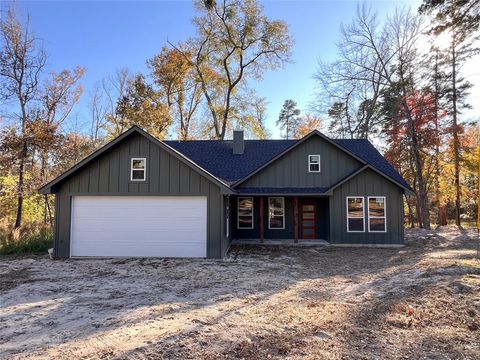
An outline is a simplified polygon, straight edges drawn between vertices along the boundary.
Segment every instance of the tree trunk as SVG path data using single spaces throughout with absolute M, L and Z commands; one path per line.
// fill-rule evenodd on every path
M 17 190 L 18 188 L 17 211 L 15 224 L 15 228 L 19 228 L 22 224 L 23 207 L 24 189 L 24 180 L 25 162 L 27 155 L 27 141 L 24 134 L 22 149 L 20 156 L 19 175 L 18 179 L 18 183 Z
M 41 153 L 41 173 L 42 183 L 46 183 L 48 180 L 48 152 L 42 150 Z M 48 221 L 52 227 L 53 225 L 53 221 L 50 206 L 48 201 L 48 197 L 45 193 L 44 198 L 44 224 L 46 225 Z
M 440 205 L 438 211 L 438 226 L 443 226 L 447 225 L 447 206 L 445 205 Z
M 408 212 L 407 216 L 410 224 L 410 226 L 412 229 L 415 228 L 415 218 L 413 212 L 412 206 L 410 202 L 407 197 L 407 199 L 406 200 Z
M 440 92 L 438 82 L 438 49 L 435 56 L 434 80 L 434 84 L 435 92 L 434 96 L 435 118 L 435 170 L 436 176 L 435 180 L 437 209 L 437 226 L 441 226 L 446 225 L 447 220 L 446 217 L 446 207 L 442 203 L 440 188 L 440 178 L 441 174 L 440 163 L 440 132 L 438 111 L 439 97 Z
M 47 210 L 49 222 L 52 229 L 53 229 L 54 224 L 53 222 L 53 218 L 50 206 L 48 199 L 48 196 L 49 195 L 45 194 L 45 202 Z
M 461 205 L 460 178 L 460 146 L 458 132 L 457 109 L 457 101 L 456 78 L 456 38 L 455 29 L 453 29 L 452 46 L 452 107 L 453 105 L 452 113 L 453 150 L 454 154 L 454 180 L 456 197 L 455 200 L 455 220 L 457 226 L 461 226 L 461 221 L 460 217 Z
M 419 190 L 418 197 L 418 202 L 420 213 L 420 217 L 419 221 L 421 220 L 422 224 L 425 229 L 430 229 L 429 209 L 428 202 L 428 195 L 425 190 L 425 182 L 423 177 L 422 168 L 420 157 L 420 154 L 417 147 L 414 149 L 415 157 L 415 165 L 418 181 L 418 186 Z
M 417 212 L 419 216 L 419 224 L 421 223 L 420 227 L 424 227 L 426 229 L 430 230 L 429 200 L 425 180 L 423 174 L 423 163 L 421 158 L 415 120 L 412 116 L 411 110 L 406 100 L 409 95 L 406 86 L 407 80 L 406 82 L 404 70 L 401 65 L 399 69 L 400 75 L 403 101 L 401 102 L 404 109 L 406 119 L 408 123 L 408 131 L 410 139 L 411 152 L 413 156 L 415 174 L 418 182 L 417 203 Z
M 417 195 L 416 198 L 416 206 L 417 220 L 419 228 L 424 228 L 423 218 L 423 214 L 422 203 L 420 196 Z
M 425 182 L 423 174 L 423 166 L 421 158 L 416 130 L 413 118 L 412 119 L 411 115 L 408 110 L 408 107 L 405 103 L 405 108 L 407 111 L 407 119 L 409 123 L 411 143 L 414 163 L 414 167 L 418 183 L 417 204 L 417 212 L 419 217 L 419 221 L 420 227 L 424 227 L 426 229 L 430 229 L 429 206 L 428 194 L 427 194 Z

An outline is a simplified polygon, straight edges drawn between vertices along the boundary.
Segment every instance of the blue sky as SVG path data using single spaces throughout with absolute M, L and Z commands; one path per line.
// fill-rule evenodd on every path
M 83 81 L 85 93 L 82 101 L 76 109 L 75 113 L 80 125 L 88 119 L 86 103 L 90 92 L 94 84 L 117 69 L 126 67 L 135 72 L 146 72 L 145 61 L 158 53 L 167 40 L 174 42 L 183 40 L 193 34 L 194 30 L 190 19 L 195 15 L 192 1 L 147 1 L 143 2 L 131 1 L 18 1 L 18 7 L 24 13 L 29 12 L 32 29 L 38 37 L 42 38 L 49 57 L 48 62 L 51 69 L 58 71 L 64 68 L 72 68 L 78 65 L 87 68 L 87 73 Z M 259 94 L 269 100 L 267 126 L 272 132 L 274 137 L 280 136 L 274 124 L 284 100 L 290 98 L 297 101 L 302 111 L 307 112 L 315 87 L 315 82 L 312 78 L 319 59 L 330 60 L 335 56 L 335 45 L 341 23 L 349 23 L 354 15 L 358 2 L 354 1 L 267 1 L 263 2 L 266 14 L 272 18 L 284 19 L 290 26 L 291 33 L 295 39 L 295 46 L 293 50 L 293 63 L 280 70 L 266 73 L 263 80 L 253 84 Z M 420 0 L 402 1 L 369 1 L 370 5 L 378 11 L 380 16 L 384 16 L 398 6 L 413 6 L 416 10 Z M 1 6 L 6 7 L 7 2 L 2 2 Z

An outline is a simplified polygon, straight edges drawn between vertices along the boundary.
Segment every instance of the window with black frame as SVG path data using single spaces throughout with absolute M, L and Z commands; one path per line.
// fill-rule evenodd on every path
M 237 228 L 242 229 L 253 229 L 253 197 L 239 197 L 237 205 Z
M 285 205 L 283 197 L 269 197 L 269 229 L 285 229 Z

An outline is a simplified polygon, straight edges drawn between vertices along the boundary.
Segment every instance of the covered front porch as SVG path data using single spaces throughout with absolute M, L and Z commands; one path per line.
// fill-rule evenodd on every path
M 264 195 L 246 193 L 241 195 L 230 197 L 230 215 L 229 219 L 232 243 L 239 244 L 292 245 L 308 246 L 313 245 L 328 245 L 330 220 L 330 197 L 314 193 L 302 195 L 281 194 L 272 192 Z

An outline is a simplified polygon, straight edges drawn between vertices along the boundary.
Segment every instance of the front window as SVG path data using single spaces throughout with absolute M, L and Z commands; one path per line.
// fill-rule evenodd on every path
M 369 219 L 368 226 L 370 232 L 386 232 L 386 222 L 385 201 L 385 197 L 381 196 L 374 197 L 368 197 L 368 221 Z
M 308 159 L 309 172 L 320 172 L 320 155 L 310 155 L 309 154 Z
M 269 197 L 269 229 L 285 229 L 285 214 L 284 197 Z
M 237 222 L 237 227 L 240 229 L 253 229 L 253 197 L 238 197 Z
M 364 225 L 365 227 L 364 216 L 364 197 L 347 197 L 347 232 L 365 232 Z
M 132 158 L 131 161 L 131 181 L 145 181 L 146 177 L 146 159 L 144 158 Z

